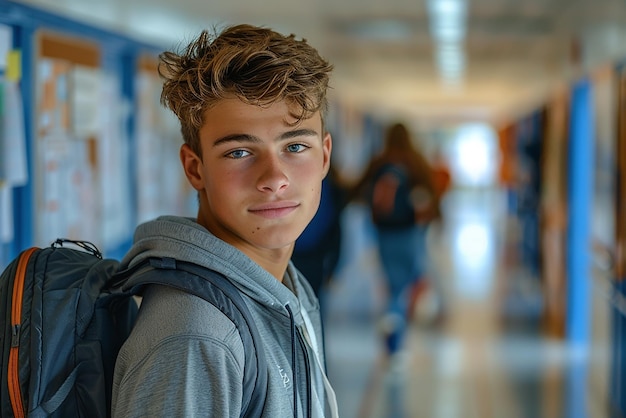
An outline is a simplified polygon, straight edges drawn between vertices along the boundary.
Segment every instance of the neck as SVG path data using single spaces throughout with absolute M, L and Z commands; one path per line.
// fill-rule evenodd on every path
M 277 279 L 280 282 L 282 282 L 290 259 L 293 251 L 293 244 L 287 248 L 276 249 L 272 250 L 260 250 L 257 248 L 240 248 L 240 250 L 250 257 L 255 262 Z
M 284 247 L 271 249 L 258 247 L 242 240 L 236 240 L 230 235 L 221 233 L 222 231 L 202 216 L 202 211 L 200 211 L 197 217 L 197 222 L 211 232 L 213 235 L 238 249 L 273 276 L 279 281 L 282 282 L 285 273 L 295 245 L 294 242 Z

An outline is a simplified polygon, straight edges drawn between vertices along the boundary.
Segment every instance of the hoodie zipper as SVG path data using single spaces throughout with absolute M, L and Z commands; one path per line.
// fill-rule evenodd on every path
M 298 413 L 297 394 L 298 396 L 297 381 L 297 361 L 295 339 L 296 341 L 296 329 L 294 317 L 293 313 L 289 304 L 285 305 L 285 307 L 288 312 L 290 321 L 291 346 L 292 368 L 292 376 L 293 402 L 294 418 L 297 418 Z
M 25 414 L 19 379 L 19 335 L 21 324 L 21 319 L 24 288 L 27 265 L 30 258 L 34 251 L 39 248 L 34 247 L 27 250 L 20 256 L 13 285 L 11 319 L 11 330 L 12 334 L 7 377 L 10 401 L 15 418 L 23 418 Z
M 312 373 L 310 367 L 309 357 L 303 337 L 295 325 L 294 315 L 289 304 L 285 305 L 290 317 L 291 338 L 292 360 L 293 387 L 294 405 L 294 417 L 297 418 L 298 412 L 298 406 L 297 402 L 298 396 L 298 374 L 297 345 L 303 353 L 304 359 L 307 393 L 306 395 L 306 399 L 302 399 L 305 404 L 303 406 L 303 412 L 305 412 L 307 418 L 312 418 L 312 406 L 311 385 Z
M 306 377 L 307 397 L 306 401 L 307 409 L 307 417 L 310 418 L 312 417 L 312 408 L 313 404 L 311 392 L 312 392 L 312 374 L 310 366 L 310 361 L 306 345 L 302 336 L 300 332 L 297 333 L 298 341 L 304 356 L 305 372 Z

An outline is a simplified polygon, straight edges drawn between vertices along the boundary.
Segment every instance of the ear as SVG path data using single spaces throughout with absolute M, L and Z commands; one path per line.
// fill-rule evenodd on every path
M 330 164 L 332 147 L 332 139 L 330 133 L 326 132 L 322 140 L 323 160 L 323 166 L 324 178 L 328 173 L 330 168 Z
M 180 159 L 186 176 L 192 187 L 199 191 L 204 188 L 202 168 L 203 166 L 201 159 L 191 148 L 188 144 L 182 144 L 180 151 Z

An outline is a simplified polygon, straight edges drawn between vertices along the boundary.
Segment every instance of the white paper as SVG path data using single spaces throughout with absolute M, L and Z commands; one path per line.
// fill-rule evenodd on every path
M 99 118 L 100 112 L 106 111 L 109 103 L 103 103 L 101 99 L 101 93 L 105 90 L 102 85 L 103 83 L 103 77 L 98 69 L 80 66 L 74 66 L 70 74 L 72 86 L 70 99 L 72 115 L 72 131 L 80 138 L 97 135 L 99 128 Z
M 98 208 L 100 204 L 99 195 L 95 186 L 93 173 L 88 163 L 88 146 L 86 142 L 77 140 L 70 137 L 59 134 L 52 137 L 47 137 L 41 140 L 38 160 L 43 170 L 39 177 L 37 192 L 38 201 L 36 239 L 37 245 L 46 245 L 57 238 L 84 239 L 94 242 L 98 246 L 101 242 L 101 227 Z
M 12 49 L 12 28 L 7 25 L 0 24 L 0 70 L 4 71 L 7 66 L 7 59 L 9 51 Z
M 104 248 L 113 248 L 118 246 L 130 237 L 131 223 L 130 185 L 133 180 L 129 171 L 129 155 L 127 133 L 123 128 L 130 116 L 131 104 L 123 102 L 118 92 L 120 91 L 118 78 L 108 74 L 101 77 L 100 83 L 101 87 L 99 121 L 99 140 L 98 144 L 99 156 L 99 173 L 102 202 L 101 222 Z
M 28 176 L 26 148 L 26 142 L 22 100 L 18 85 L 14 82 L 3 81 L 3 86 L 4 112 L 2 124 L 3 132 L 0 138 L 3 142 L 0 147 L 2 152 L 3 163 L 1 165 L 3 171 L 0 175 L 9 185 L 14 187 L 25 185 L 28 181 Z
M 14 224 L 12 204 L 12 189 L 9 187 L 0 185 L 0 243 L 10 243 L 14 238 Z

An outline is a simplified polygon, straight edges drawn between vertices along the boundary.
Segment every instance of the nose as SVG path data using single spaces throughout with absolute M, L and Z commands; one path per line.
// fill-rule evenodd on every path
M 285 172 L 283 164 L 278 156 L 267 156 L 261 163 L 261 173 L 258 179 L 257 188 L 262 191 L 267 192 L 277 192 L 287 188 L 289 184 L 289 179 Z

